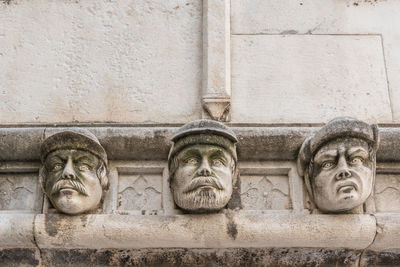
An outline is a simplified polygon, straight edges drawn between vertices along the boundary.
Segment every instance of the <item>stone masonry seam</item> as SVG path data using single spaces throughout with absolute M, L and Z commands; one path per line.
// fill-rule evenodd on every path
M 375 222 L 375 235 L 372 241 L 368 246 L 363 249 L 359 257 L 358 266 L 361 267 L 362 257 L 363 259 L 364 254 L 374 243 L 378 234 L 378 230 L 379 226 L 378 225 L 378 221 L 375 215 L 373 214 L 369 214 L 374 218 Z
M 39 258 L 39 262 L 38 266 L 42 266 L 41 261 L 42 263 L 42 257 L 41 248 L 40 248 L 36 238 L 36 218 L 38 214 L 35 214 L 34 219 L 33 217 L 32 228 L 32 232 L 33 240 L 32 240 L 37 249 Z
M 380 34 L 380 38 L 382 47 L 382 54 L 384 67 L 385 71 L 385 75 L 386 77 L 388 94 L 390 107 L 392 116 L 392 121 L 394 121 L 393 103 L 392 100 L 392 92 L 390 86 L 389 78 L 388 75 L 386 58 L 385 53 L 384 43 L 384 39 L 382 34 Z

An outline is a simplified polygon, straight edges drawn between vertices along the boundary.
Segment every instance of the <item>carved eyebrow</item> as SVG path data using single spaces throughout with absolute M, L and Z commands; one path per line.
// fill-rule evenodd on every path
M 198 156 L 200 156 L 200 152 L 196 149 L 190 149 L 186 151 L 179 157 L 182 158 L 186 158 L 192 156 L 200 157 Z
M 225 155 L 221 149 L 213 149 L 213 152 L 212 150 L 210 156 L 213 157 L 220 157 L 224 159 L 226 159 Z
M 318 152 L 314 158 L 314 161 L 317 162 L 322 162 L 328 159 L 335 159 L 337 157 L 338 153 L 336 150 L 331 150 L 323 152 Z
M 356 155 L 360 156 L 367 157 L 369 156 L 369 154 L 364 148 L 360 147 L 353 147 L 355 148 L 350 148 L 347 153 L 348 156 L 358 156 Z
M 62 161 L 67 161 L 68 157 L 63 157 L 60 155 L 54 155 L 51 157 L 47 157 L 46 162 L 49 161 L 47 162 Z
M 74 161 L 76 162 L 85 161 L 91 162 L 91 159 L 88 157 L 84 155 L 79 157 L 78 155 L 77 159 L 76 157 Z

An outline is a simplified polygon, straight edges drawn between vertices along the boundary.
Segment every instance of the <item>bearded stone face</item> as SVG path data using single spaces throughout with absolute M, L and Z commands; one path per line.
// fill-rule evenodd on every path
M 363 140 L 355 138 L 343 138 L 331 141 L 320 148 L 314 157 L 314 168 L 311 181 L 313 194 L 316 205 L 322 212 L 340 212 L 354 209 L 362 205 L 372 193 L 374 176 L 373 161 L 369 151 L 369 146 L 367 142 Z
M 193 145 L 184 149 L 177 154 L 178 167 L 172 178 L 171 186 L 176 205 L 185 210 L 195 212 L 203 212 L 219 210 L 225 206 L 231 198 L 232 192 L 232 183 L 234 164 L 232 156 L 224 148 L 213 145 Z
M 68 149 L 60 149 L 49 154 L 46 159 L 44 165 L 45 170 L 44 185 L 45 192 L 48 197 L 55 208 L 63 213 L 72 214 L 77 214 L 93 210 L 97 208 L 101 199 L 103 190 L 99 180 L 97 171 L 101 164 L 98 157 L 89 152 L 80 150 Z

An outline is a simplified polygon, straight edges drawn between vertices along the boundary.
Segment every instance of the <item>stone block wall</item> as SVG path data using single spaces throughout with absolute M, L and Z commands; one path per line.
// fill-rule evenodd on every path
M 400 25 L 399 21 L 400 2 L 393 0 L 282 0 L 202 0 L 88 1 L 8 0 L 0 3 L 0 265 L 51 266 L 56 265 L 73 266 L 156 265 L 243 266 L 342 265 L 359 266 L 400 264 L 400 146 L 400 105 Z M 360 215 L 333 215 L 311 214 L 304 183 L 296 171 L 296 157 L 303 140 L 335 116 L 351 116 L 380 126 L 382 139 L 377 158 L 377 174 L 373 200 L 374 212 Z M 184 214 L 174 204 L 169 186 L 167 160 L 171 135 L 184 123 L 201 118 L 221 120 L 237 134 L 240 177 L 232 198 L 226 209 L 217 214 L 193 215 Z M 55 131 L 72 126 L 86 128 L 96 135 L 107 152 L 110 161 L 109 186 L 100 213 L 75 216 L 58 214 L 44 195 L 38 181 L 40 143 Z

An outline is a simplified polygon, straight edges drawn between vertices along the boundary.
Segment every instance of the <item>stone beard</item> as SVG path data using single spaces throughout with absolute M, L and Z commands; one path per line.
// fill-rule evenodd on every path
M 214 211 L 222 209 L 226 205 L 230 199 L 232 194 L 232 184 L 233 174 L 235 167 L 235 163 L 230 153 L 221 147 L 213 145 L 192 145 L 182 150 L 172 159 L 172 163 L 171 186 L 176 205 L 185 210 L 196 212 Z
M 87 151 L 71 149 L 61 149 L 52 152 L 47 156 L 44 164 L 44 168 L 41 175 L 44 182 L 43 186 L 46 194 L 56 209 L 68 214 L 77 214 L 93 210 L 97 208 L 101 200 L 103 192 L 103 188 L 101 180 L 105 180 L 106 170 L 102 161 L 95 155 Z
M 324 212 L 339 212 L 348 211 L 356 208 L 360 208 L 371 194 L 374 182 L 375 158 L 375 153 L 366 141 L 358 138 L 340 138 L 329 142 L 322 146 L 315 154 L 309 170 L 311 177 L 310 182 L 315 203 L 320 210 Z

